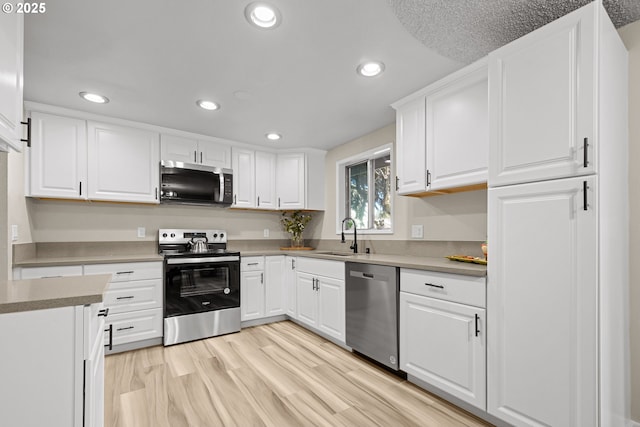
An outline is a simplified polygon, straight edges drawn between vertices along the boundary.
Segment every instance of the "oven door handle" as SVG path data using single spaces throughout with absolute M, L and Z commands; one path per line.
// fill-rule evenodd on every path
M 170 258 L 166 260 L 167 264 L 171 265 L 182 264 L 193 264 L 214 263 L 218 263 L 238 261 L 239 263 L 240 257 L 238 256 L 223 256 L 221 257 L 208 257 L 186 258 Z

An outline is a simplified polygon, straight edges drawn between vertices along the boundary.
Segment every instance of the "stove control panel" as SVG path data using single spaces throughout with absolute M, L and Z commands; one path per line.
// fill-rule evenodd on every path
M 159 229 L 159 244 L 186 244 L 193 240 L 195 242 L 200 240 L 209 243 L 227 243 L 227 233 L 223 230 L 203 230 L 181 229 Z

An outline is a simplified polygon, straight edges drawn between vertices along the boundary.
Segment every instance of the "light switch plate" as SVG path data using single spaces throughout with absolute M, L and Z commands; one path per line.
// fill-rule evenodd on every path
M 268 238 L 270 234 L 270 230 L 267 228 L 266 227 L 263 231 L 263 237 Z
M 423 237 L 423 225 L 412 225 L 411 228 L 411 238 L 418 239 L 422 239 Z
M 11 240 L 13 241 L 17 241 L 19 236 L 18 231 L 18 225 L 12 225 L 11 228 Z
M 137 232 L 137 237 L 140 238 L 144 238 L 146 235 L 146 231 L 145 227 L 138 227 Z

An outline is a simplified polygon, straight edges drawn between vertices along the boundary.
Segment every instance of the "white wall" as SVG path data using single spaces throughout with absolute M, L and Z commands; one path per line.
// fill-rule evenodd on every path
M 631 418 L 640 423 L 640 264 L 633 261 L 639 259 L 640 255 L 640 195 L 638 191 L 640 187 L 640 169 L 638 165 L 640 161 L 640 20 L 621 28 L 619 32 L 629 52 L 629 148 L 629 180 L 630 192 L 629 196 L 630 210 L 630 299 L 630 310 L 631 362 Z
M 482 241 L 486 240 L 487 220 L 487 190 L 469 192 L 421 198 L 396 195 L 393 202 L 394 216 L 394 234 L 370 235 L 366 238 L 373 240 L 385 239 L 396 240 L 410 240 L 411 225 L 424 225 L 424 240 L 437 241 Z M 325 211 L 321 237 L 325 239 L 337 239 L 336 228 L 336 162 L 390 142 L 395 143 L 395 124 L 391 124 L 333 149 L 327 153 L 325 168 Z

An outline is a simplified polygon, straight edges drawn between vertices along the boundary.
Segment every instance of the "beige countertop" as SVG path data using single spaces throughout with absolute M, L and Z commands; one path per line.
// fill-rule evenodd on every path
M 163 256 L 158 254 L 128 254 L 126 255 L 100 255 L 82 256 L 60 257 L 32 258 L 13 263 L 13 267 L 41 267 L 50 266 L 73 265 L 93 264 L 112 263 L 142 262 L 153 261 L 163 261 Z
M 354 262 L 383 265 L 394 266 L 404 268 L 432 271 L 481 277 L 486 275 L 487 266 L 471 263 L 452 261 L 443 257 L 425 257 L 405 255 L 367 254 L 354 254 L 345 252 L 317 251 L 293 251 L 271 250 L 264 250 L 262 251 L 241 251 L 241 256 L 281 255 L 300 256 L 348 262 Z
M 19 280 L 0 280 L 0 313 L 7 313 L 90 304 L 103 302 L 103 294 L 112 277 L 109 273 L 99 275 L 92 275 Z
M 399 267 L 473 276 L 486 276 L 486 266 L 477 264 L 452 261 L 442 257 L 425 257 L 408 255 L 366 254 L 353 254 L 348 252 L 320 251 L 312 250 L 306 251 L 288 251 L 275 249 L 249 250 L 241 250 L 241 256 L 284 255 L 308 257 L 349 262 L 356 262 L 372 264 L 387 265 Z M 39 267 L 61 265 L 75 265 L 109 263 L 141 262 L 150 261 L 162 261 L 163 257 L 158 254 L 137 254 L 135 255 L 97 255 L 85 256 L 33 258 L 14 263 L 14 267 Z

